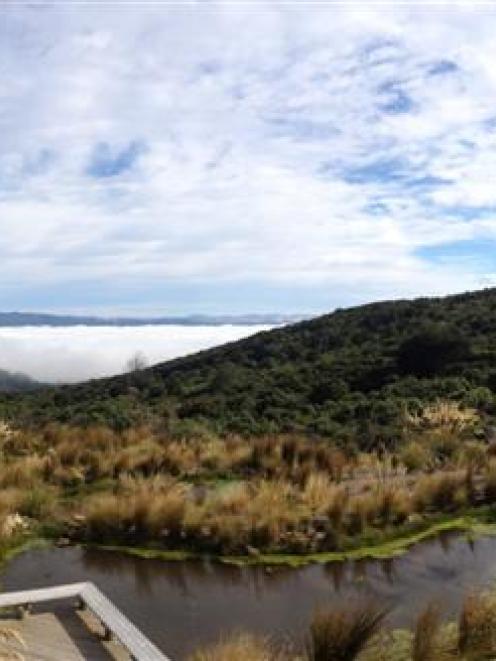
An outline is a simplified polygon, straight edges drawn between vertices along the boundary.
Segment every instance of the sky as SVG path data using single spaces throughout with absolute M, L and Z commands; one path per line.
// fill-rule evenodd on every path
M 311 314 L 371 300 L 462 291 L 496 285 L 496 8 L 491 3 L 363 2 L 190 1 L 178 2 L 0 2 L 0 309 L 107 314 L 160 314 L 281 312 Z

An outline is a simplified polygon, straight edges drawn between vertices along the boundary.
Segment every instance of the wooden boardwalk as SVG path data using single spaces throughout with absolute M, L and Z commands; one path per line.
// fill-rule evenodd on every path
M 89 610 L 83 611 L 74 609 L 72 605 L 65 602 L 54 602 L 49 611 L 39 607 L 28 617 L 21 619 L 1 614 L 0 630 L 9 632 L 8 636 L 0 638 L 0 659 L 20 659 L 28 661 L 129 661 L 129 654 L 118 641 L 103 641 L 101 625 Z
M 140 630 L 125 617 L 108 598 L 91 583 L 84 582 L 31 590 L 27 590 L 0 594 L 0 608 L 13 607 L 29 611 L 30 605 L 65 599 L 76 599 L 81 607 L 87 607 L 101 622 L 108 638 L 115 636 L 135 661 L 171 661 L 150 641 L 144 636 Z

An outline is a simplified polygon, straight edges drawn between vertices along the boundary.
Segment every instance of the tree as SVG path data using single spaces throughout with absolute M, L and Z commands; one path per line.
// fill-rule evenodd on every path
M 143 370 L 148 366 L 148 362 L 146 357 L 141 351 L 137 351 L 127 362 L 125 367 L 125 371 L 131 373 L 139 372 Z
M 403 341 L 399 347 L 397 357 L 397 365 L 400 373 L 422 377 L 430 377 L 444 373 L 449 366 L 467 358 L 470 353 L 469 341 L 454 328 L 440 325 L 429 327 Z

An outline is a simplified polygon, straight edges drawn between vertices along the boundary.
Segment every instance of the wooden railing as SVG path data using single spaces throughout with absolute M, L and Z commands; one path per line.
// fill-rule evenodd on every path
M 6 593 L 0 594 L 0 608 L 11 607 L 29 611 L 32 604 L 71 598 L 76 599 L 80 607 L 87 607 L 100 621 L 104 628 L 107 638 L 115 637 L 126 649 L 134 661 L 171 661 L 133 624 L 126 617 L 92 582 L 82 582 L 45 588 Z

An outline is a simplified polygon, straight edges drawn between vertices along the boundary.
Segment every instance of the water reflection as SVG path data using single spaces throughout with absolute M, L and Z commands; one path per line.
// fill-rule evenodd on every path
M 390 626 L 410 624 L 424 605 L 442 594 L 445 614 L 458 613 L 464 594 L 480 586 L 492 583 L 496 576 L 496 538 L 483 538 L 476 541 L 450 534 L 417 546 L 404 556 L 388 560 L 362 561 L 309 566 L 301 569 L 226 566 L 212 561 L 165 562 L 155 559 L 143 559 L 119 553 L 72 548 L 44 550 L 28 552 L 11 562 L 3 578 L 3 589 L 18 589 L 85 580 L 94 581 L 148 635 L 173 658 L 181 661 L 197 645 L 213 640 L 229 630 L 242 628 L 272 635 L 282 640 L 289 635 L 302 637 L 315 607 L 336 606 L 371 599 L 391 608 Z
M 394 582 L 396 575 L 395 563 L 393 558 L 389 558 L 380 561 L 380 565 L 384 576 L 390 584 Z

